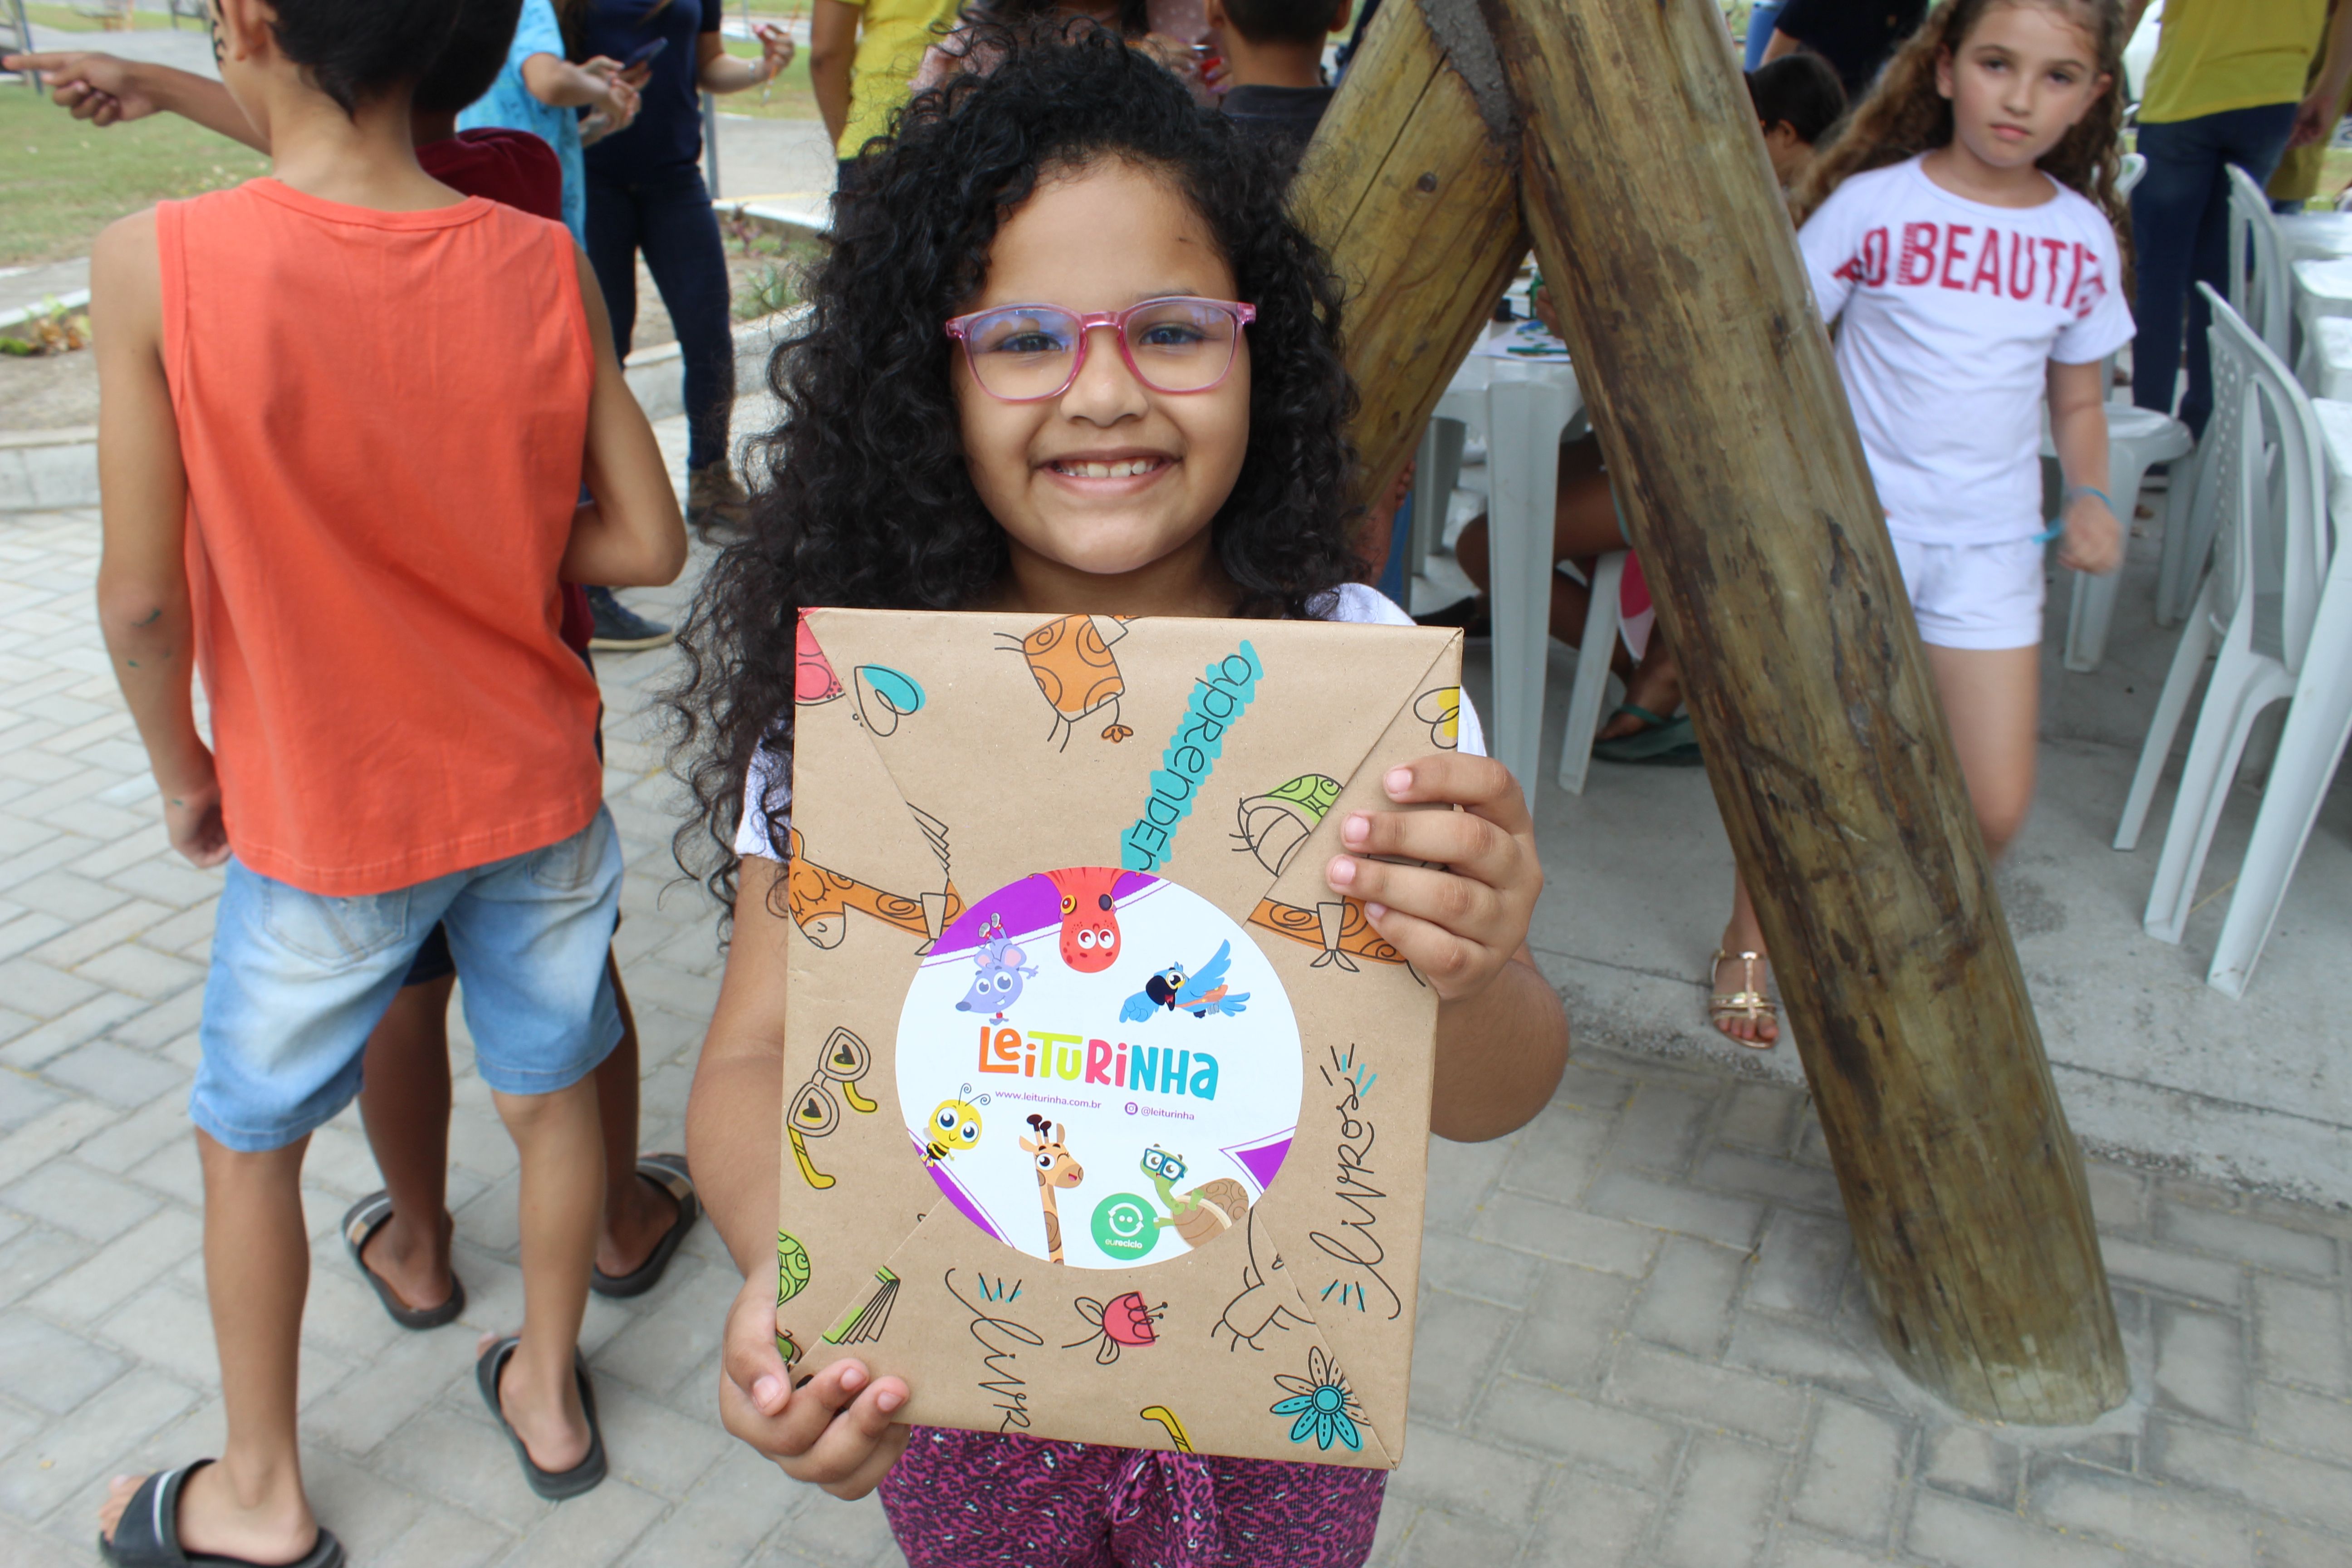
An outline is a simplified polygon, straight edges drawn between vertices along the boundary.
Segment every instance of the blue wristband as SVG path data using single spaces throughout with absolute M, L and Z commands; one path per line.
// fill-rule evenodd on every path
M 2063 536 L 2064 530 L 2063 512 L 2063 506 L 2077 497 L 2086 495 L 2096 497 L 2113 514 L 2115 510 L 2112 501 L 2104 490 L 2091 486 L 2070 486 L 2065 489 L 2062 501 L 2062 516 L 2053 521 L 2047 529 L 2033 536 L 2032 542 L 2048 543 L 2057 540 Z

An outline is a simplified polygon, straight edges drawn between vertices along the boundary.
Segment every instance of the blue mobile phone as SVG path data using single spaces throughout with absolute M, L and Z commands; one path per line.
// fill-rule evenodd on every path
M 665 50 L 668 42 L 667 37 L 657 37 L 632 52 L 624 63 L 624 69 L 630 69 L 653 59 Z

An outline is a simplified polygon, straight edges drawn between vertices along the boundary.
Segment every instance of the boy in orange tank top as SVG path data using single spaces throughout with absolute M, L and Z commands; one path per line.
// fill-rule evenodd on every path
M 464 968 L 478 1066 L 520 1152 L 524 1332 L 491 1344 L 476 1369 L 482 1394 L 541 1496 L 572 1496 L 602 1479 L 605 1458 L 576 1341 L 589 1280 L 603 1181 L 593 1069 L 613 1042 L 597 1023 L 621 862 L 590 740 L 596 688 L 560 638 L 556 580 L 650 585 L 676 577 L 686 537 L 658 448 L 621 376 L 593 279 L 562 226 L 449 190 L 419 169 L 407 132 L 413 81 L 449 34 L 460 0 L 216 0 L 213 26 L 225 85 L 273 149 L 273 177 L 122 220 L 94 248 L 104 525 L 99 612 L 118 676 L 152 759 L 172 843 L 199 866 L 226 865 L 191 1103 L 205 1183 L 205 1253 L 229 1436 L 221 1458 L 116 1486 L 102 1517 L 101 1550 L 111 1562 L 207 1559 L 333 1568 L 344 1556 L 303 1495 L 296 1437 L 296 1363 L 309 1250 L 298 1184 L 307 1135 L 351 1100 L 366 1037 L 437 919 Z M 212 706 L 209 748 L 192 720 L 191 658 Z M 583 474 L 593 505 L 570 505 Z

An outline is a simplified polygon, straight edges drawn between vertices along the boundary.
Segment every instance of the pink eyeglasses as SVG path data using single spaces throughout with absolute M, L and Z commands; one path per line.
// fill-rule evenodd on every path
M 983 391 L 1001 401 L 1025 402 L 1056 398 L 1068 390 L 1083 367 L 1089 334 L 1099 326 L 1115 330 L 1127 366 L 1145 386 L 1167 395 L 1212 391 L 1230 374 L 1242 329 L 1255 319 L 1254 305 L 1190 297 L 1148 300 L 1119 311 L 1082 314 L 1052 305 L 1020 303 L 960 316 L 944 323 L 948 335 L 962 344 L 970 369 Z

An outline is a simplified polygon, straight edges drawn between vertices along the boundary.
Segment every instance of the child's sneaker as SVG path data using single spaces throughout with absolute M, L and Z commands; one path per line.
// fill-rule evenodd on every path
M 673 641 L 676 634 L 671 626 L 640 616 L 620 604 L 611 588 L 593 586 L 585 589 L 593 615 L 593 629 L 588 647 L 594 651 L 640 651 L 664 646 Z
M 706 535 L 739 537 L 747 531 L 750 499 L 729 463 L 722 459 L 690 470 L 687 516 L 691 526 Z

